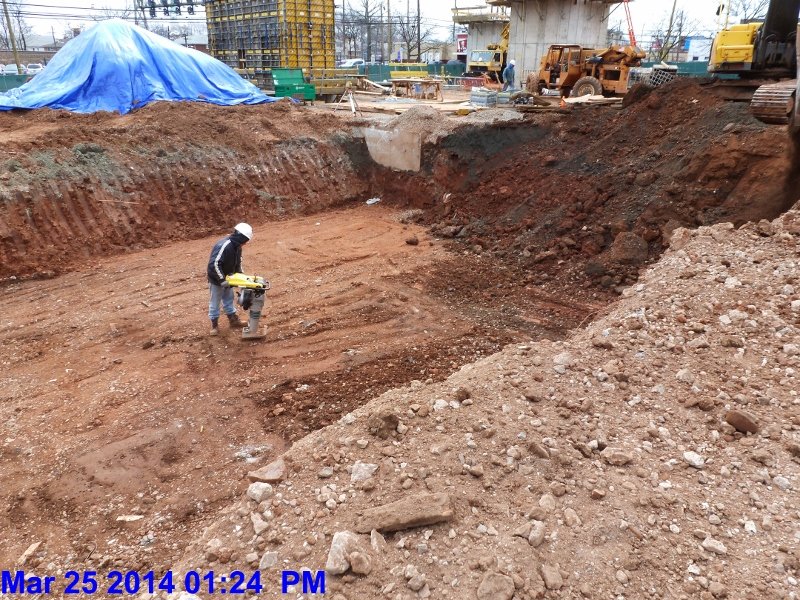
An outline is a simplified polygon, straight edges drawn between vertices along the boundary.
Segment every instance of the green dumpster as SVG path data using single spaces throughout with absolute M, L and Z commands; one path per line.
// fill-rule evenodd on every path
M 306 82 L 302 69 L 276 68 L 272 70 L 272 75 L 276 97 L 291 97 L 300 100 L 305 100 L 314 101 L 316 96 L 315 86 Z

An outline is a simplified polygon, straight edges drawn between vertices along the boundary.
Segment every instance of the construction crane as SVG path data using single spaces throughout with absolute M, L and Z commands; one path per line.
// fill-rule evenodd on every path
M 627 20 L 628 28 L 629 39 L 631 48 L 637 49 L 638 47 L 634 29 L 632 16 L 630 9 L 629 0 L 623 0 L 623 4 Z

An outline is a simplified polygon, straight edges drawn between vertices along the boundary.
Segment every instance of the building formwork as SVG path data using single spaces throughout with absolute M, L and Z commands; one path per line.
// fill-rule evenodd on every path
M 206 0 L 206 7 L 209 35 L 209 50 L 214 57 L 224 62 L 261 87 L 271 88 L 271 69 L 276 68 L 295 68 L 314 69 L 335 67 L 335 43 L 334 0 Z

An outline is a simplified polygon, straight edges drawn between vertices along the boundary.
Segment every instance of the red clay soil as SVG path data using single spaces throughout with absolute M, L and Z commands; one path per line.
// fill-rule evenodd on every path
M 369 398 L 415 379 L 441 380 L 454 370 L 513 341 L 561 337 L 602 310 L 609 299 L 602 291 L 582 289 L 584 269 L 609 287 L 632 276 L 642 261 L 658 253 L 671 226 L 728 219 L 759 218 L 782 209 L 787 162 L 785 130 L 758 125 L 740 106 L 722 103 L 686 82 L 652 94 L 622 111 L 588 108 L 513 125 L 460 128 L 426 151 L 424 172 L 414 177 L 376 170 L 345 120 L 287 105 L 223 109 L 198 105 L 154 105 L 127 117 L 40 112 L 0 115 L 0 277 L 7 278 L 0 304 L 0 416 L 5 426 L 0 455 L 0 538 L 14 542 L 0 547 L 0 564 L 12 564 L 30 542 L 44 542 L 31 564 L 49 571 L 82 567 L 166 570 L 176 562 L 185 544 L 242 490 L 243 474 L 310 430 L 331 423 Z M 222 232 L 242 218 L 258 225 L 244 263 L 268 275 L 274 286 L 266 312 L 270 333 L 264 344 L 245 345 L 227 328 L 219 338 L 207 337 L 205 265 L 212 238 L 178 241 Z M 415 218 L 467 244 L 455 256 L 418 226 L 402 224 L 386 203 L 425 208 Z M 8 281 L 11 276 L 46 275 L 75 271 L 46 281 Z M 377 207 L 362 206 L 367 193 L 385 198 Z M 147 515 L 144 521 L 116 521 L 124 515 Z M 359 199 L 356 210 L 337 209 Z M 314 218 L 289 218 L 314 211 Z
M 526 124 L 528 140 L 519 141 L 520 126 L 507 124 L 488 131 L 460 129 L 438 147 L 427 148 L 424 171 L 411 187 L 406 177 L 378 176 L 389 181 L 386 194 L 400 204 L 425 208 L 421 220 L 445 237 L 457 235 L 470 245 L 514 258 L 531 267 L 565 260 L 580 265 L 591 278 L 608 286 L 635 279 L 641 263 L 660 254 L 673 228 L 725 221 L 740 223 L 779 215 L 800 198 L 800 187 L 786 184 L 790 171 L 786 128 L 761 124 L 750 116 L 746 104 L 726 103 L 690 80 L 679 80 L 667 87 L 638 93 L 638 100 L 622 110 L 591 106 L 573 108 L 570 115 L 538 115 Z
M 96 257 L 219 232 L 237 220 L 260 222 L 330 208 L 366 193 L 365 183 L 358 177 L 348 156 L 353 145 L 340 142 L 342 123 L 335 116 L 282 103 L 258 106 L 219 107 L 195 103 L 157 103 L 125 116 L 108 113 L 81 115 L 49 110 L 0 113 L 0 277 L 47 276 L 87 263 Z
M 423 171 L 416 176 L 377 168 L 368 157 L 363 141 L 353 135 L 353 123 L 324 111 L 283 104 L 225 108 L 194 104 L 157 103 L 125 117 L 110 114 L 78 115 L 52 111 L 1 114 L 0 124 L 0 277 L 48 276 L 83 265 L 92 258 L 220 232 L 234 220 L 246 219 L 259 223 L 327 209 L 374 196 L 399 205 L 424 209 L 417 219 L 445 237 L 457 236 L 472 250 L 511 259 L 536 272 L 533 283 L 547 283 L 554 272 L 580 286 L 600 282 L 607 287 L 634 280 L 642 263 L 659 255 L 674 228 L 731 220 L 737 223 L 776 216 L 795 201 L 797 186 L 787 183 L 789 165 L 785 128 L 763 125 L 749 116 L 746 105 L 723 102 L 692 81 L 681 80 L 652 92 L 640 91 L 626 108 L 575 107 L 569 115 L 537 115 L 522 123 L 465 124 L 424 150 Z
M 265 463 L 306 432 L 330 424 L 378 394 L 416 379 L 440 381 L 460 367 L 515 341 L 561 337 L 604 304 L 572 291 L 555 298 L 514 285 L 525 276 L 477 256 L 455 257 L 418 227 L 405 225 L 385 206 L 363 207 L 255 227 L 255 238 L 245 249 L 245 265 L 269 277 L 272 284 L 263 320 L 269 335 L 262 343 L 245 342 L 222 321 L 220 337 L 208 337 L 206 259 L 214 238 L 172 244 L 167 247 L 98 260 L 95 266 L 44 281 L 15 282 L 6 286 L 0 299 L 0 419 L 5 424 L 0 454 L 0 564 L 11 566 L 30 543 L 44 543 L 32 567 L 80 568 L 88 564 L 100 569 L 171 569 L 185 544 L 240 493 L 246 471 Z M 143 522 L 117 521 L 125 515 L 147 515 Z M 413 234 L 421 241 L 417 246 L 404 242 Z

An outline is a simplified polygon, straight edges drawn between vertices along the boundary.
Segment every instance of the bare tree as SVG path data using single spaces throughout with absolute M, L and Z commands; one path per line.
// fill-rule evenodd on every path
M 366 53 L 365 60 L 370 61 L 374 58 L 373 46 L 374 40 L 373 32 L 376 28 L 380 28 L 378 17 L 381 11 L 381 3 L 377 0 L 361 0 L 360 11 L 362 15 L 363 21 L 362 21 L 365 34 L 365 41 Z
M 730 6 L 731 13 L 736 15 L 743 22 L 761 19 L 765 17 L 769 4 L 769 0 L 731 0 Z
M 151 32 L 173 41 L 183 41 L 184 45 L 188 43 L 188 37 L 194 34 L 196 31 L 191 25 L 179 23 L 159 23 L 151 24 L 150 30 Z
M 353 8 L 349 3 L 344 3 L 342 7 L 341 17 L 337 19 L 339 27 L 339 35 L 343 42 L 343 58 L 349 58 L 362 57 L 363 36 L 362 17 L 361 13 Z
M 96 9 L 96 13 L 87 15 L 93 21 L 101 21 L 116 18 L 124 19 L 126 20 L 134 17 L 134 10 L 127 6 L 121 9 L 117 8 L 111 8 L 107 6 L 103 6 L 103 7 Z
M 12 28 L 18 50 L 27 50 L 27 43 L 26 39 L 32 32 L 32 26 L 28 24 L 24 17 L 24 7 L 21 0 L 7 0 L 8 11 L 12 24 Z M 11 38 L 5 18 L 0 19 L 0 49 L 11 49 Z
M 343 3 L 338 26 L 338 34 L 343 43 L 343 55 L 350 58 L 358 57 L 370 61 L 375 55 L 377 34 L 382 34 L 384 27 L 381 17 L 382 3 L 378 0 L 359 0 L 355 7 L 348 1 Z
M 398 32 L 401 44 L 405 47 L 407 59 L 415 58 L 418 62 L 421 58 L 422 54 L 437 46 L 433 39 L 434 29 L 424 25 L 418 15 L 408 13 L 404 16 L 399 17 Z
M 677 8 L 677 0 L 673 0 L 671 10 L 655 31 L 649 53 L 652 60 L 661 62 L 665 60 L 691 35 L 697 30 L 697 23 L 690 20 L 684 10 Z

